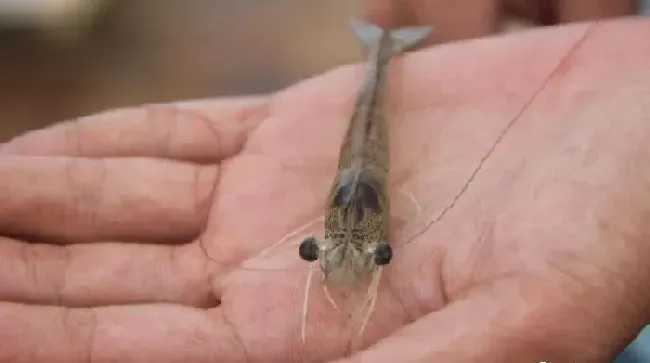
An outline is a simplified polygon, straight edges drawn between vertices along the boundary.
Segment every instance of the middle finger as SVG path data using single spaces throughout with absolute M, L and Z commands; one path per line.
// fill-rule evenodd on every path
M 218 167 L 148 158 L 114 159 L 109 158 L 99 159 L 64 157 L 1 156 L 0 164 L 0 233 L 4 235 L 21 236 L 28 240 L 55 243 L 82 243 L 111 240 L 150 242 L 162 242 L 189 241 L 197 236 L 205 223 L 218 175 Z
M 63 246 L 32 244 L 0 237 L 0 300 L 34 304 L 53 304 L 71 307 L 88 307 L 117 304 L 167 302 L 197 307 L 216 306 L 219 297 L 213 295 L 210 280 L 213 275 L 202 251 L 193 244 L 178 246 L 117 243 L 100 243 L 89 245 L 84 244 Z

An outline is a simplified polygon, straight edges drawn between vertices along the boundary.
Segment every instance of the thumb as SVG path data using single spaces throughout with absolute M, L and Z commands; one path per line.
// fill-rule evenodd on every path
M 382 362 L 440 362 L 459 363 L 492 362 L 512 363 L 531 362 L 585 362 L 608 361 L 621 342 L 599 330 L 594 319 L 586 319 L 572 309 L 567 309 L 562 299 L 547 299 L 545 294 L 539 290 L 533 291 L 524 298 L 519 285 L 499 289 L 504 292 L 497 294 L 487 292 L 472 294 L 469 298 L 456 301 L 439 311 L 430 313 L 386 338 L 367 350 L 358 353 L 347 359 L 339 360 L 338 363 Z

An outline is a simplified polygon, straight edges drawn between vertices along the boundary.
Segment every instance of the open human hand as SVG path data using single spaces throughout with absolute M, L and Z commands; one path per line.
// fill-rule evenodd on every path
M 628 19 L 544 29 L 503 37 L 447 45 L 411 54 L 396 63 L 392 92 L 395 108 L 391 120 L 394 187 L 413 194 L 423 209 L 414 217 L 397 196 L 396 214 L 406 215 L 407 223 L 394 233 L 395 257 L 383 274 L 377 307 L 362 337 L 363 350 L 345 358 L 354 334 L 321 295 L 312 297 L 305 345 L 300 340 L 300 319 L 305 267 L 294 248 L 281 247 L 266 260 L 255 257 L 287 233 L 322 214 L 324 200 L 335 172 L 337 153 L 363 70 L 360 66 L 346 66 L 267 97 L 197 101 L 113 111 L 28 133 L 0 146 L 0 361 L 18 362 L 240 362 L 342 361 L 403 362 L 435 361 L 448 362 L 605 362 L 624 346 L 649 319 L 650 247 L 647 243 L 650 166 L 650 78 L 648 20 Z M 248 260 L 287 269 L 271 271 L 239 268 Z M 439 224 L 428 224 L 453 204 Z

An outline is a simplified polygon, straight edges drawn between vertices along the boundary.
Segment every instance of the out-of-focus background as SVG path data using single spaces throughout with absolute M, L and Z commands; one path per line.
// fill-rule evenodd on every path
M 312 1 L 294 0 L 0 0 L 0 142 L 29 129 L 111 108 L 147 103 L 235 94 L 269 92 L 341 64 L 360 60 L 364 53 L 349 32 L 347 21 L 357 1 L 345 0 Z
M 0 143 L 27 129 L 37 128 L 50 123 L 111 108 L 153 102 L 224 95 L 272 91 L 337 65 L 357 60 L 362 53 L 345 28 L 352 1 L 346 0 L 310 1 L 296 0 L 0 0 Z
M 271 92 L 338 65 L 359 60 L 363 53 L 349 32 L 346 24 L 354 2 L 349 0 L 308 1 L 298 0 L 0 0 L 0 143 L 27 130 L 41 127 L 55 122 L 112 108 L 148 103 L 226 95 Z M 646 329 L 642 335 L 615 363 L 650 362 L 650 330 Z M 640 13 L 650 14 L 650 0 L 643 0 Z

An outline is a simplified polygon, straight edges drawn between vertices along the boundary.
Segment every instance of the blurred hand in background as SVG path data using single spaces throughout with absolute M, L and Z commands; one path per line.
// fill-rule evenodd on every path
M 369 19 L 384 25 L 402 25 L 412 23 L 431 25 L 437 29 L 430 42 L 450 41 L 477 37 L 502 31 L 506 31 L 539 25 L 549 25 L 631 15 L 636 14 L 639 6 L 639 0 L 610 0 L 606 1 L 586 0 L 460 0 L 456 1 L 440 0 L 360 0 L 363 14 Z

